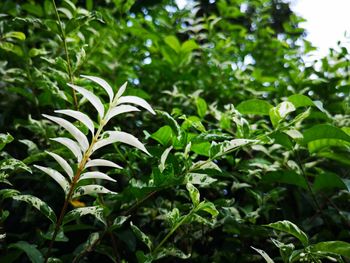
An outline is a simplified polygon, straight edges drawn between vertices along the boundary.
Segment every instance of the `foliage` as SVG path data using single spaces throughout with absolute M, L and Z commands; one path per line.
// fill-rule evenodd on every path
M 314 48 L 304 37 L 305 33 L 298 23 L 304 20 L 291 12 L 288 2 L 278 0 L 235 0 L 199 1 L 180 11 L 173 1 L 77 1 L 73 0 L 17 1 L 3 0 L 0 5 L 0 148 L 0 262 L 180 262 L 262 262 L 321 262 L 327 260 L 346 262 L 350 261 L 349 167 L 350 161 L 349 52 L 340 42 L 338 50 L 330 50 L 328 57 L 312 62 L 304 61 Z

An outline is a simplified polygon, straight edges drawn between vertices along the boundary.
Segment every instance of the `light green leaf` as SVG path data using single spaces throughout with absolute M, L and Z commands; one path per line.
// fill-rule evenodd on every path
M 192 255 L 190 254 L 186 254 L 177 248 L 175 247 L 165 247 L 167 248 L 162 248 L 158 250 L 157 251 L 153 256 L 153 259 L 156 260 L 169 256 L 170 256 L 182 259 L 187 259 Z
M 315 252 L 319 251 L 323 252 L 334 253 L 343 256 L 347 258 L 350 258 L 350 243 L 342 241 L 327 241 L 325 242 L 321 242 L 310 246 L 311 251 Z
M 178 39 L 176 38 L 178 37 L 172 36 L 168 36 L 164 38 L 165 43 L 170 47 L 177 53 L 179 53 L 181 50 L 181 45 Z
M 265 225 L 265 226 L 284 232 L 292 235 L 301 241 L 301 243 L 305 246 L 307 246 L 309 242 L 307 235 L 297 226 L 293 223 L 287 220 L 282 220 L 284 221 L 280 221 L 272 223 Z
M 40 251 L 38 250 L 36 245 L 30 244 L 28 242 L 24 241 L 20 241 L 16 243 L 14 243 L 9 245 L 9 248 L 19 249 L 20 250 L 24 252 L 26 252 L 25 253 L 32 263 L 42 263 L 44 262 L 44 258 Z
M 34 196 L 30 195 L 15 195 L 17 196 L 12 196 L 13 199 L 19 201 L 23 201 L 31 205 L 37 209 L 53 223 L 56 223 L 57 219 L 55 214 L 51 207 L 46 204 L 45 202 L 38 198 Z
M 8 158 L 10 159 L 6 159 L 0 162 L 0 170 L 8 170 L 13 171 L 21 169 L 26 171 L 30 173 L 32 173 L 32 170 L 26 165 L 23 162 L 13 158 Z
M 186 187 L 188 191 L 193 204 L 195 207 L 199 204 L 200 200 L 200 194 L 197 188 L 192 185 L 191 183 L 187 183 L 186 186 Z
M 157 141 L 164 146 L 168 146 L 171 142 L 173 135 L 173 131 L 170 126 L 167 125 L 160 128 L 154 133 L 151 136 L 151 138 Z
M 21 32 L 16 31 L 12 31 L 7 33 L 6 33 L 1 37 L 6 38 L 15 38 L 19 40 L 24 41 L 26 38 L 25 34 Z
M 207 104 L 205 100 L 201 98 L 197 98 L 196 101 L 197 112 L 199 117 L 203 119 L 206 114 L 207 110 Z
M 6 134 L 0 133 L 0 150 L 2 150 L 5 146 L 7 144 L 13 141 L 14 138 L 8 133 Z
M 240 103 L 236 108 L 241 114 L 246 114 L 265 115 L 269 115 L 269 112 L 272 107 L 273 109 L 273 106 L 269 103 L 267 101 L 256 99 L 250 99 L 252 100 L 247 100 Z
M 208 213 L 213 217 L 216 217 L 219 213 L 215 206 L 212 202 L 203 201 L 196 207 L 196 211 L 204 211 Z
M 218 180 L 211 177 L 206 174 L 198 173 L 188 173 L 186 176 L 186 178 L 187 182 L 192 184 L 204 186 L 207 186 L 216 181 Z
M 293 103 L 293 104 L 295 107 L 296 108 L 300 107 L 315 106 L 313 101 L 308 97 L 304 95 L 300 94 L 296 94 L 289 96 L 288 99 L 289 102 Z
M 153 245 L 153 244 L 150 238 L 144 233 L 136 226 L 131 222 L 130 221 L 130 225 L 132 230 L 138 239 L 144 243 L 149 249 L 151 252 Z
M 191 39 L 186 41 L 181 45 L 181 50 L 179 50 L 183 53 L 189 53 L 193 51 L 194 49 L 198 49 L 199 47 L 199 45 L 194 41 L 196 40 Z

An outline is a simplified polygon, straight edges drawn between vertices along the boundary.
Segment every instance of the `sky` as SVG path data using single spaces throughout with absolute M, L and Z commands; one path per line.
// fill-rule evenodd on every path
M 350 48 L 350 38 L 346 39 L 344 36 L 345 31 L 349 37 L 350 35 L 350 0 L 290 0 L 292 9 L 295 13 L 308 20 L 300 25 L 305 28 L 308 34 L 306 38 L 317 48 L 317 51 L 313 52 L 313 58 L 319 58 L 327 55 L 329 48 L 336 48 L 339 40 L 345 43 L 346 47 Z M 179 8 L 183 8 L 186 4 L 188 0 L 175 0 L 179 7 Z

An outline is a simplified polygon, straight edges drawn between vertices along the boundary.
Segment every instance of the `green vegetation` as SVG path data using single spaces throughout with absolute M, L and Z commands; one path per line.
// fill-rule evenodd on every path
M 305 38 L 305 31 L 298 26 L 302 19 L 291 12 L 286 0 L 221 0 L 196 2 L 191 9 L 179 10 L 172 0 L 156 1 L 115 0 L 101 1 L 50 0 L 36 1 L 2 0 L 0 7 L 0 262 L 202 262 L 350 262 L 350 95 L 350 56 L 347 49 L 339 43 L 339 50 L 330 50 L 329 55 L 319 61 L 305 62 L 305 58 L 314 48 Z

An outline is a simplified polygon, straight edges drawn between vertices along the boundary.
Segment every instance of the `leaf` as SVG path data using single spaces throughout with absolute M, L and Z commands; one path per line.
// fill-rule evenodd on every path
M 311 251 L 316 252 L 318 251 L 330 253 L 334 253 L 345 257 L 350 258 L 350 243 L 342 241 L 324 241 L 326 242 L 321 242 L 310 246 Z
M 178 39 L 176 38 L 178 37 L 172 36 L 166 36 L 164 39 L 165 43 L 170 47 L 177 53 L 179 53 L 181 49 L 181 45 Z
M 269 183 L 274 182 L 285 183 L 294 185 L 304 188 L 302 189 L 306 189 L 308 188 L 307 183 L 304 177 L 294 171 L 291 171 L 285 170 L 283 171 L 276 171 L 270 172 L 264 175 L 263 174 L 262 181 L 265 182 Z
M 87 185 L 85 186 L 81 186 L 74 190 L 74 195 L 73 193 L 72 199 L 74 199 L 80 196 L 85 195 L 104 194 L 116 194 L 118 193 L 109 190 L 102 186 L 98 185 Z
M 0 162 L 0 170 L 8 170 L 12 171 L 19 170 L 21 169 L 26 171 L 30 173 L 32 173 L 32 170 L 25 164 L 21 161 L 13 158 L 8 158 L 10 159 L 6 159 Z
M 101 119 L 104 115 L 104 107 L 101 101 L 96 95 L 89 91 L 84 88 L 71 84 L 66 84 L 71 87 L 75 90 L 81 94 L 94 106 L 98 113 Z
M 104 166 L 111 167 L 119 169 L 123 169 L 124 168 L 110 161 L 102 159 L 93 159 L 95 160 L 91 160 L 86 163 L 85 168 L 92 167 Z
M 120 114 L 129 112 L 140 111 L 139 109 L 133 106 L 127 105 L 121 105 L 116 107 L 115 107 L 109 110 L 106 115 L 106 122 L 107 122 L 114 117 Z
M 273 106 L 269 103 L 267 101 L 256 99 L 250 99 L 252 100 L 247 100 L 240 103 L 236 108 L 241 114 L 246 114 L 265 115 L 269 115 L 269 112 L 272 107 L 273 109 Z
M 112 231 L 119 228 L 129 219 L 130 215 L 128 216 L 117 216 L 114 220 L 111 226 L 110 225 L 110 230 L 112 230 Z
M 101 179 L 108 180 L 114 182 L 116 182 L 117 181 L 106 174 L 101 172 L 95 171 L 92 172 L 88 172 L 81 174 L 81 175 L 78 181 L 88 179 Z
M 100 148 L 113 143 L 117 142 L 121 142 L 127 144 L 128 144 L 137 148 L 149 155 L 151 155 L 149 153 L 143 144 L 134 136 L 125 132 L 117 131 L 109 131 L 105 133 L 109 136 L 107 138 L 97 141 L 93 147 L 93 151 L 95 151 Z
M 79 218 L 86 215 L 93 215 L 93 216 L 104 224 L 106 225 L 106 222 L 103 215 L 103 209 L 102 207 L 94 206 L 87 206 L 89 207 L 74 208 L 76 209 L 72 210 L 65 215 L 63 220 L 63 224 L 66 224 L 71 221 Z
M 60 156 L 54 153 L 46 151 L 46 153 L 53 157 L 66 173 L 69 177 L 72 182 L 74 176 L 73 171 L 73 170 L 70 166 L 67 161 Z
M 168 146 L 171 142 L 173 135 L 173 131 L 170 126 L 167 125 L 160 128 L 154 133 L 151 136 L 151 138 L 157 141 L 164 146 Z
M 188 173 L 186 176 L 186 181 L 189 183 L 199 185 L 205 187 L 203 186 L 207 186 L 216 181 L 218 180 L 211 177 L 206 174 L 198 173 Z
M 260 249 L 255 248 L 251 246 L 251 248 L 255 250 L 257 252 L 265 259 L 266 263 L 274 263 L 274 262 L 266 252 Z
M 144 99 L 134 96 L 122 96 L 124 97 L 120 97 L 117 102 L 117 105 L 127 103 L 129 103 L 137 105 L 147 110 L 151 113 L 155 115 L 156 114 L 152 108 Z
M 175 247 L 164 247 L 166 248 L 161 248 L 158 250 L 156 252 L 153 256 L 153 259 L 156 260 L 169 256 L 170 256 L 182 259 L 186 259 L 190 258 L 191 254 L 186 254 L 179 249 Z
M 130 225 L 132 230 L 138 239 L 144 243 L 148 248 L 151 252 L 153 245 L 153 244 L 150 238 L 145 234 L 136 226 L 131 222 L 130 221 Z
M 3 200 L 7 198 L 12 198 L 12 197 L 20 194 L 20 192 L 14 189 L 1 189 L 0 192 L 0 200 Z
M 32 263 L 42 263 L 44 262 L 44 258 L 40 251 L 38 250 L 36 245 L 30 244 L 28 242 L 24 241 L 18 241 L 17 243 L 13 243 L 8 246 L 9 248 L 13 248 L 18 249 L 24 252 L 26 252 L 25 253 Z
M 186 186 L 186 187 L 188 191 L 193 204 L 195 207 L 198 206 L 198 205 L 200 201 L 200 194 L 197 188 L 192 185 L 191 183 L 187 183 Z
M 169 147 L 165 150 L 161 156 L 160 162 L 159 166 L 158 166 L 161 172 L 163 172 L 165 168 L 165 163 L 168 156 L 173 147 L 171 146 Z
M 212 202 L 203 201 L 197 206 L 196 211 L 204 211 L 210 214 L 212 217 L 216 217 L 219 213 L 215 206 Z
M 35 165 L 33 166 L 47 174 L 59 184 L 67 196 L 70 188 L 70 185 L 66 178 L 60 173 L 57 171 L 51 168 L 44 167 L 37 165 Z
M 82 151 L 86 151 L 89 147 L 89 143 L 85 135 L 76 127 L 71 123 L 64 119 L 59 117 L 50 116 L 45 114 L 43 114 L 43 116 L 52 121 L 58 124 L 69 132 L 76 140 L 80 146 L 82 150 Z
M 113 103 L 121 97 L 125 91 L 127 86 L 127 82 L 125 82 L 119 89 L 114 99 Z
M 235 149 L 239 147 L 241 147 L 249 144 L 252 143 L 258 142 L 258 140 L 242 139 L 234 139 L 228 142 L 226 142 L 225 141 L 224 146 L 221 153 L 226 153 Z
M 46 204 L 45 202 L 38 198 L 34 196 L 30 195 L 15 195 L 17 196 L 12 196 L 13 199 L 19 201 L 23 201 L 31 205 L 37 209 L 53 223 L 56 223 L 57 219 L 55 214 L 51 207 Z
M 293 104 L 295 108 L 311 106 L 315 106 L 314 102 L 308 97 L 304 95 L 300 94 L 295 94 L 290 96 L 289 95 L 288 100 L 289 102 L 293 103 Z
M 26 38 L 25 34 L 21 32 L 15 31 L 10 31 L 12 32 L 8 32 L 3 35 L 2 38 L 15 38 L 19 40 L 24 41 Z
M 112 87 L 104 80 L 98 77 L 93 76 L 81 75 L 80 76 L 82 77 L 90 80 L 93 81 L 101 86 L 107 93 L 109 97 L 110 101 L 111 102 L 112 102 L 114 95 L 114 93 Z
M 207 108 L 207 104 L 205 100 L 201 98 L 197 98 L 196 101 L 197 111 L 198 115 L 200 118 L 204 118 L 205 114 L 206 116 Z
M 292 235 L 301 241 L 301 243 L 305 246 L 307 246 L 309 242 L 307 235 L 301 230 L 293 223 L 289 221 L 285 220 L 281 221 L 280 221 L 266 225 L 265 226 L 284 232 Z
M 344 146 L 349 145 L 350 141 L 350 136 L 342 130 L 334 126 L 327 124 L 320 124 L 314 126 L 307 130 L 303 134 L 304 138 L 303 143 L 308 145 L 308 148 L 311 153 L 318 151 L 318 150 L 332 146 Z
M 325 172 L 325 173 L 318 174 L 315 179 L 313 185 L 313 190 L 317 192 L 320 191 L 328 189 L 336 189 L 334 188 L 340 189 L 344 189 L 348 190 L 347 186 L 344 182 L 337 174 L 329 172 Z
M 1 133 L 0 134 L 0 152 L 5 146 L 5 145 L 13 141 L 14 138 L 8 133 L 7 134 Z
M 60 137 L 56 138 L 51 138 L 50 140 L 56 141 L 56 142 L 60 143 L 65 146 L 72 152 L 79 162 L 82 160 L 82 154 L 81 149 L 76 142 L 68 138 Z
M 92 120 L 85 114 L 81 112 L 73 110 L 55 110 L 56 113 L 64 114 L 68 116 L 72 117 L 84 124 L 91 132 L 92 135 L 94 135 L 94 124 Z

